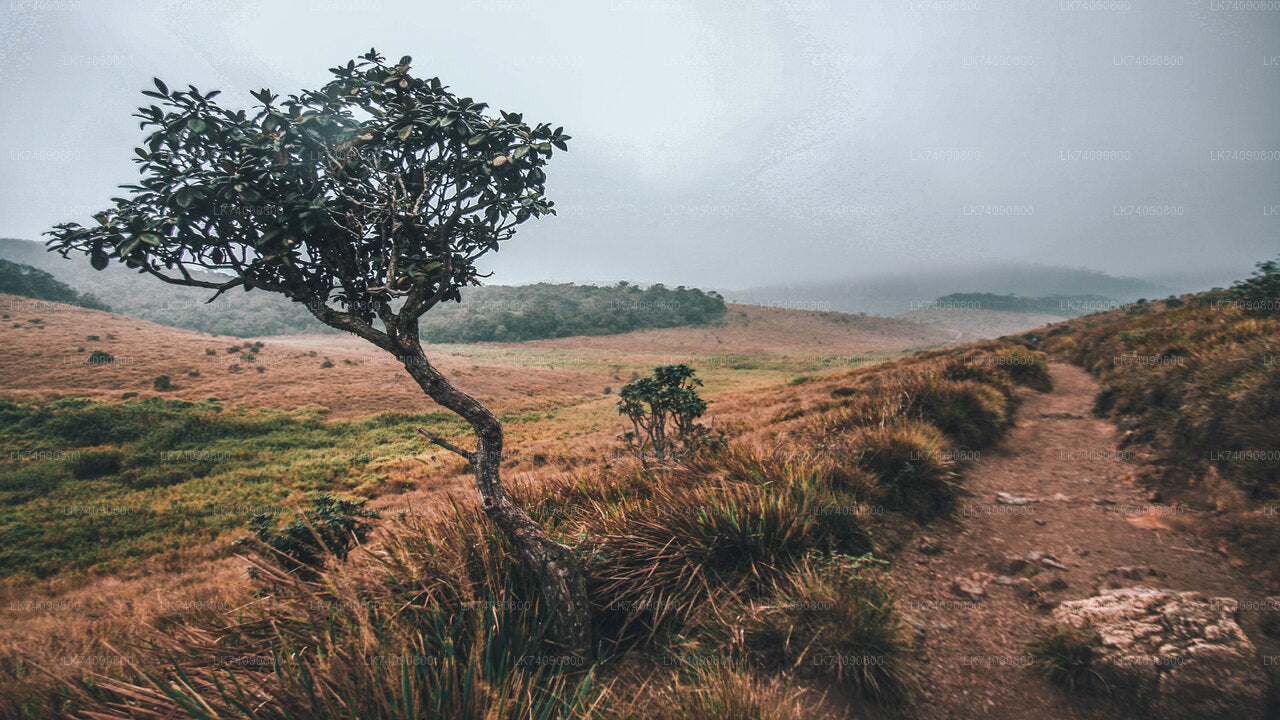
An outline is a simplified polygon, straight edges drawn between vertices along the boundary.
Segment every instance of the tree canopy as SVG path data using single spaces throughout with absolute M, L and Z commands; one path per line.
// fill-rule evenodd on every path
M 219 92 L 169 88 L 161 79 L 145 94 L 157 102 L 135 113 L 150 134 L 136 152 L 143 179 L 125 187 L 131 194 L 95 216 L 97 225 L 61 224 L 50 232 L 54 249 L 88 253 L 95 269 L 116 261 L 169 282 L 223 292 L 236 287 L 271 289 L 305 305 L 323 321 L 370 338 L 376 317 L 395 335 L 440 301 L 460 299 L 459 289 L 480 279 L 475 262 L 510 237 L 520 222 L 555 211 L 545 195 L 544 163 L 570 139 L 561 128 L 526 124 L 519 113 L 486 114 L 488 105 L 452 93 L 438 79 L 413 77 L 408 55 L 392 65 L 374 51 L 332 70 L 333 79 L 318 91 L 303 91 L 283 99 L 265 89 L 251 93 L 259 104 L 250 110 L 223 108 L 215 99 Z M 226 282 L 195 276 L 196 269 L 228 274 Z

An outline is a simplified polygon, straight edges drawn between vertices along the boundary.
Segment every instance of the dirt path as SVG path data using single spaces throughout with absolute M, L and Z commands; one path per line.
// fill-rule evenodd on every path
M 1026 668 L 1025 638 L 1049 615 L 1048 603 L 1090 596 L 1100 586 L 1148 585 L 1260 601 L 1263 593 L 1221 556 L 1188 533 L 1175 530 L 1169 519 L 1195 519 L 1192 511 L 1148 501 L 1146 491 L 1125 481 L 1135 462 L 1115 447 L 1115 427 L 1090 414 L 1097 383 L 1080 368 L 1056 363 L 1051 366 L 1055 389 L 1049 394 L 1027 393 L 1004 443 L 980 456 L 965 472 L 967 496 L 956 523 L 939 528 L 898 555 L 894 574 L 900 606 L 923 631 L 924 694 L 918 706 L 920 718 L 1122 718 L 1126 715 L 1105 701 L 1072 698 Z M 1016 586 L 990 581 L 983 596 L 971 599 L 953 589 L 954 579 L 977 574 L 982 581 L 997 576 L 1028 576 L 1047 602 L 1024 598 Z M 1263 657 L 1280 655 L 1280 644 L 1259 632 L 1255 613 L 1242 613 L 1241 624 Z M 1039 562 L 1015 574 L 1004 558 L 1043 551 L 1066 567 L 1059 570 Z

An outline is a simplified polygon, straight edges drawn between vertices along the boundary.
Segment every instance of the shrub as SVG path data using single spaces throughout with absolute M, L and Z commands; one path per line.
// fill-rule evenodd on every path
M 719 444 L 708 429 L 696 422 L 707 410 L 707 402 L 698 395 L 696 388 L 702 385 L 692 368 L 684 363 L 657 367 L 651 376 L 637 379 L 619 389 L 618 411 L 629 419 L 633 428 L 622 435 L 626 446 L 640 461 L 644 467 L 648 467 L 651 459 L 659 465 L 675 460 L 696 450 Z
M 196 370 L 191 370 L 187 372 L 187 376 L 193 378 L 200 377 L 200 371 Z
M 325 369 L 334 367 L 335 365 L 331 359 L 326 357 L 322 363 L 321 363 L 320 367 Z
M 88 451 L 77 453 L 68 460 L 68 469 L 72 476 L 78 479 L 93 479 L 118 473 L 121 468 L 123 460 L 123 453 L 118 450 L 110 449 L 106 450 Z
M 174 389 L 169 375 L 161 375 L 153 378 L 153 389 L 160 391 L 166 391 Z
M 100 337 L 97 335 L 87 335 L 85 339 L 88 341 L 93 341 L 95 342 L 100 340 Z
M 365 509 L 366 500 L 350 501 L 322 493 L 311 500 L 310 509 L 303 511 L 299 520 L 277 529 L 277 515 L 270 513 L 257 513 L 249 520 L 249 528 L 263 546 L 262 553 L 290 571 L 298 571 L 305 576 L 314 576 L 314 570 L 320 568 L 330 555 L 344 561 L 354 544 L 364 540 L 371 526 L 368 520 L 378 517 L 377 511 Z M 237 544 L 254 546 L 245 539 L 240 539 Z
M 208 356 L 214 356 L 217 354 L 215 349 L 210 348 L 206 348 L 204 353 Z
M 226 349 L 226 353 L 230 354 L 239 353 L 242 349 L 238 346 L 231 346 Z
M 94 350 L 89 356 L 86 361 L 89 364 L 109 364 L 114 362 L 114 357 L 105 351 L 99 350 Z

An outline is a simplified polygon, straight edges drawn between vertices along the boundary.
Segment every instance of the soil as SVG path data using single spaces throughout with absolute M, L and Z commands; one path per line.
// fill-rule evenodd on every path
M 964 471 L 967 493 L 956 521 L 926 532 L 895 558 L 894 579 L 899 606 L 922 634 L 923 693 L 915 709 L 922 718 L 1125 718 L 1131 716 L 1107 698 L 1074 696 L 1050 684 L 1027 665 L 1026 640 L 1035 628 L 1048 620 L 1054 603 L 1090 596 L 1100 587 L 1144 585 L 1230 597 L 1242 601 L 1240 625 L 1258 648 L 1260 662 L 1270 674 L 1280 653 L 1280 642 L 1260 632 L 1257 612 L 1246 609 L 1247 601 L 1261 601 L 1266 594 L 1229 558 L 1196 539 L 1196 511 L 1151 501 L 1148 491 L 1131 483 L 1138 460 L 1116 449 L 1117 430 L 1090 413 L 1097 383 L 1078 366 L 1051 364 L 1054 390 L 1047 394 L 1027 392 L 1005 441 L 972 462 Z M 1066 567 L 1059 570 L 1037 561 L 1015 575 L 1030 578 L 1042 599 L 1023 600 L 1013 587 L 989 581 L 982 596 L 970 599 L 952 588 L 956 579 L 1014 575 L 1003 558 L 1044 552 Z M 1138 568 L 1125 578 L 1115 568 Z

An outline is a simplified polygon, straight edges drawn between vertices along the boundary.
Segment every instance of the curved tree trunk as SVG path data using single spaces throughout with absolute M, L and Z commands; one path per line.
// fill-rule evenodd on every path
M 565 652 L 584 658 L 591 657 L 591 613 L 584 574 L 571 549 L 551 539 L 536 521 L 506 494 L 500 476 L 503 442 L 502 425 L 489 409 L 468 394 L 456 388 L 427 360 L 420 344 L 413 337 L 402 342 L 400 359 L 409 373 L 429 397 L 442 406 L 464 418 L 472 426 L 476 439 L 476 450 L 467 451 L 421 428 L 419 432 L 433 442 L 467 459 L 471 465 L 483 510 L 510 540 L 521 557 L 535 571 L 543 600 L 554 611 L 552 635 Z

